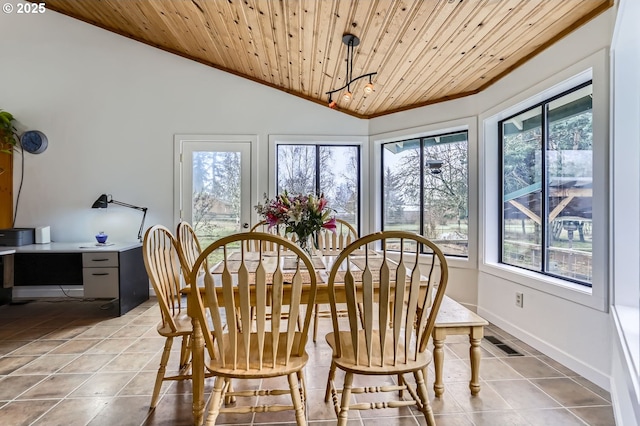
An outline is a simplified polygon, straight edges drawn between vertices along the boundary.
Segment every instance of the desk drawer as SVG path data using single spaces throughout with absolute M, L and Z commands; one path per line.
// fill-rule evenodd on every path
M 95 252 L 90 253 L 82 253 L 83 266 L 84 268 L 91 267 L 89 268 L 98 267 L 102 268 L 109 267 L 118 267 L 118 252 L 107 252 L 103 253 Z
M 119 268 L 83 268 L 83 278 L 84 298 L 119 298 Z

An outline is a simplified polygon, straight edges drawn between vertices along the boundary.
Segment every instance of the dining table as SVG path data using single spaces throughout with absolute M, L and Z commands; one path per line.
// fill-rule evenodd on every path
M 434 391 L 438 398 L 444 393 L 443 376 L 444 355 L 443 346 L 446 336 L 452 334 L 468 334 L 470 343 L 470 363 L 471 377 L 469 388 L 474 395 L 480 391 L 479 376 L 479 369 L 481 353 L 479 345 L 483 335 L 483 329 L 488 322 L 445 295 L 438 314 L 432 335 L 434 344 L 434 365 L 435 373 Z M 182 294 L 187 296 L 187 313 L 192 318 L 193 334 L 191 341 L 192 349 L 192 382 L 193 396 L 192 409 L 195 426 L 202 426 L 206 402 L 204 398 L 205 364 L 205 346 L 202 327 L 197 319 L 195 303 L 191 301 L 191 287 L 187 286 L 182 289 Z M 311 258 L 317 279 L 315 304 L 329 304 L 328 274 L 340 253 L 335 251 L 326 251 L 321 254 L 316 252 Z M 291 270 L 292 274 L 296 264 L 292 259 L 285 256 L 281 258 L 270 253 L 244 253 L 245 261 L 253 256 L 262 256 L 273 259 L 280 258 L 282 271 Z M 352 271 L 364 267 L 365 252 L 361 252 L 359 256 L 350 256 L 350 267 Z M 338 285 L 335 288 L 336 303 L 344 303 L 346 295 L 342 286 Z M 214 277 L 221 274 L 223 268 L 220 262 L 210 268 L 210 272 Z M 379 252 L 371 250 L 367 254 L 369 261 L 376 258 L 380 261 L 384 258 Z M 235 252 L 230 255 L 230 260 L 240 262 L 240 252 Z M 198 285 L 198 290 L 206 301 L 206 294 L 204 285 Z M 222 303 L 222 288 L 216 295 L 220 303 Z M 309 290 L 303 286 L 302 300 L 306 300 L 304 292 Z

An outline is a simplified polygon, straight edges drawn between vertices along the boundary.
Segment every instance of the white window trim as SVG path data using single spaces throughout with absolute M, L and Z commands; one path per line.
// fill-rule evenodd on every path
M 439 134 L 468 131 L 468 174 L 469 178 L 468 187 L 468 207 L 469 211 L 468 248 L 469 252 L 467 258 L 447 256 L 448 266 L 452 268 L 473 269 L 477 268 L 478 250 L 478 204 L 477 199 L 478 189 L 476 176 L 478 171 L 477 158 L 477 142 L 478 138 L 476 117 L 467 117 L 448 121 L 372 135 L 370 137 L 372 148 L 370 163 L 372 180 L 368 181 L 370 186 L 369 190 L 371 203 L 369 209 L 372 213 L 371 227 L 375 230 L 382 229 L 382 183 L 381 154 L 382 144 L 410 139 L 427 137 Z
M 614 350 L 614 358 L 618 357 L 626 370 L 624 374 L 613 376 L 617 382 L 611 396 L 625 400 L 624 395 L 628 391 L 628 396 L 635 404 L 632 410 L 620 403 L 616 408 L 616 418 L 623 418 L 633 412 L 637 423 L 640 417 L 640 267 L 638 260 L 640 253 L 640 226 L 638 219 L 640 212 L 640 157 L 638 115 L 640 111 L 640 81 L 637 76 L 640 69 L 640 43 L 637 36 L 637 21 L 640 16 L 640 5 L 637 1 L 621 0 L 611 45 L 611 71 L 612 75 L 611 112 L 611 156 L 610 160 L 611 174 L 611 229 L 610 242 L 612 249 L 612 260 L 610 279 L 613 287 L 611 291 L 612 314 L 618 351 Z M 620 378 L 626 376 L 625 384 Z
M 316 135 L 275 135 L 269 135 L 269 145 L 268 196 L 273 198 L 276 194 L 277 183 L 276 178 L 277 152 L 277 145 L 332 145 L 336 146 L 347 145 L 355 145 L 360 147 L 360 186 L 359 190 L 360 196 L 360 205 L 359 207 L 361 224 L 360 229 L 361 234 L 365 235 L 369 233 L 368 225 L 369 223 L 369 209 L 364 208 L 369 204 L 369 195 L 365 183 L 370 180 L 369 149 L 368 140 L 366 136 L 338 136 Z
M 501 192 L 499 175 L 500 171 L 499 156 L 498 121 L 538 104 L 588 81 L 593 80 L 593 131 L 594 137 L 593 158 L 608 159 L 609 140 L 608 119 L 609 94 L 606 50 L 601 50 L 554 76 L 532 87 L 528 90 L 480 115 L 479 120 L 483 130 L 480 136 L 479 162 L 480 166 L 479 182 L 480 186 L 480 240 L 482 244 L 480 248 L 479 271 L 486 273 L 566 299 L 603 312 L 608 311 L 608 204 L 608 161 L 594 161 L 593 180 L 593 220 L 595 224 L 593 232 L 593 264 L 599 267 L 593 269 L 592 288 L 535 272 L 499 263 L 500 207 L 499 199 Z

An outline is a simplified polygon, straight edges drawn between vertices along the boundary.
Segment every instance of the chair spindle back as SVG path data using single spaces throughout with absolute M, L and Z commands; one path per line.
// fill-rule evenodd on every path
M 297 320 L 303 304 L 311 305 L 315 302 L 316 286 L 316 275 L 311 262 L 302 250 L 290 241 L 277 235 L 259 232 L 236 234 L 220 239 L 204 249 L 196 261 L 190 277 L 192 302 L 196 303 L 199 319 L 204 331 L 206 347 L 211 358 L 220 360 L 224 367 L 235 370 L 253 370 L 287 365 L 291 356 L 302 356 L 307 338 L 312 309 L 306 309 L 302 329 L 297 331 Z M 206 272 L 204 278 L 206 301 L 194 285 L 197 281 L 197 271 L 210 255 L 217 251 L 222 253 L 222 260 L 212 270 Z M 250 361 L 254 354 L 258 354 L 258 361 Z M 288 308 L 288 315 L 283 315 L 283 310 Z M 208 316 L 211 320 L 212 330 L 209 326 Z M 247 248 L 258 248 L 254 252 Z
M 185 271 L 181 262 L 177 241 L 169 229 L 161 225 L 155 225 L 146 231 L 143 242 L 143 257 L 146 270 L 157 297 L 162 317 L 163 324 L 168 325 L 174 333 L 177 329 L 174 318 L 182 311 L 187 309 L 182 304 L 180 291 L 182 287 Z
M 340 357 L 344 351 L 352 351 L 356 364 L 382 367 L 415 361 L 419 353 L 424 352 L 434 327 L 437 313 L 446 289 L 448 274 L 446 259 L 440 249 L 429 240 L 417 234 L 401 231 L 389 231 L 372 234 L 361 238 L 352 243 L 338 256 L 329 276 L 329 293 L 334 331 L 336 335 L 341 331 L 350 331 L 352 347 L 346 348 L 336 339 L 336 351 Z M 343 285 L 347 300 L 348 326 L 342 325 L 337 319 L 335 291 L 337 285 Z M 359 333 L 364 333 L 366 345 L 362 347 L 362 339 L 358 338 Z M 373 252 L 376 247 L 380 252 Z

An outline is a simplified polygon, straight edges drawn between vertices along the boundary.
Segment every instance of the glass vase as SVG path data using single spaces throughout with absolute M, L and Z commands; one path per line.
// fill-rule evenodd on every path
M 313 234 L 308 234 L 310 235 L 297 235 L 298 238 L 297 238 L 296 242 L 301 249 L 307 253 L 310 258 L 313 256 L 314 246 Z

